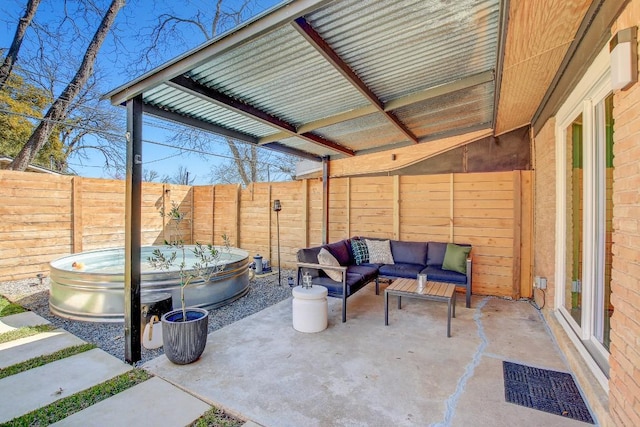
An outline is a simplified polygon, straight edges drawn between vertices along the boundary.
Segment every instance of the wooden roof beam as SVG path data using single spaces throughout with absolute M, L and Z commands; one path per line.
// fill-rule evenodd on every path
M 305 18 L 301 17 L 294 20 L 292 24 L 301 35 L 339 72 L 370 102 L 402 133 L 411 141 L 418 143 L 417 137 L 391 112 L 386 110 L 384 104 L 344 61 L 314 29 Z
M 174 78 L 166 82 L 169 86 L 198 97 L 206 101 L 211 102 L 242 115 L 248 117 L 275 128 L 291 136 L 295 136 L 337 152 L 350 156 L 354 156 L 355 152 L 333 141 L 328 140 L 311 133 L 298 133 L 296 128 L 291 124 L 267 113 L 253 106 L 232 98 L 214 89 L 205 86 L 183 75 Z

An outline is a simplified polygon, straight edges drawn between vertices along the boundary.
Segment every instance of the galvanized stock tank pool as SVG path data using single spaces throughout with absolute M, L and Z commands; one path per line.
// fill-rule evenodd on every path
M 49 303 L 51 312 L 61 317 L 77 320 L 101 322 L 124 322 L 124 248 L 109 249 L 84 252 L 63 257 L 50 262 L 50 294 Z M 237 248 L 222 251 L 223 270 L 209 281 L 193 280 L 185 290 L 186 305 L 210 309 L 228 304 L 245 295 L 249 289 L 249 253 Z M 180 307 L 180 282 L 179 269 L 176 264 L 168 271 L 154 270 L 146 260 L 156 248 L 169 255 L 176 250 L 163 246 L 148 246 L 141 248 L 141 301 L 158 293 L 171 293 L 173 309 Z M 186 266 L 192 266 L 195 261 L 192 251 L 194 246 L 186 245 Z M 178 262 L 182 255 L 178 252 Z

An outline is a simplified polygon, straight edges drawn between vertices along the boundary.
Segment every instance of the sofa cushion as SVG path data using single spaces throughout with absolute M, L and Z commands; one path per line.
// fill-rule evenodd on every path
M 447 245 L 447 243 L 433 242 L 427 242 L 428 250 L 427 261 L 426 266 L 441 266 L 443 263 Z
M 323 247 L 319 251 L 317 260 L 318 264 L 323 265 L 336 266 L 340 266 L 338 261 L 328 250 Z M 328 269 L 323 269 L 324 273 L 333 280 L 341 282 L 342 280 L 342 273 L 339 271 Z
M 313 285 L 320 285 L 326 287 L 328 291 L 328 296 L 341 298 L 343 294 L 342 282 L 333 281 L 330 277 L 320 277 L 312 280 Z M 351 295 L 368 283 L 370 281 L 358 274 L 354 273 L 347 273 L 346 280 L 347 297 Z
M 466 261 L 469 254 L 472 248 L 468 246 L 462 246 L 451 243 L 449 243 L 446 250 L 444 260 L 442 265 L 442 269 L 445 270 L 455 271 L 462 274 L 466 274 Z
M 427 260 L 427 244 L 424 242 L 406 242 L 394 240 L 390 240 L 390 245 L 394 263 L 404 263 L 425 265 Z
M 352 264 L 351 251 L 350 247 L 347 245 L 345 240 L 341 240 L 330 244 L 323 245 L 322 247 L 326 249 L 334 256 L 341 266 L 346 266 Z
M 320 251 L 321 247 L 313 247 L 311 248 L 304 248 L 297 251 L 297 258 L 298 262 L 318 264 L 318 254 Z M 312 278 L 319 277 L 321 270 L 304 268 L 301 272 L 310 274 Z
M 352 255 L 356 265 L 364 264 L 369 262 L 369 254 L 367 246 L 365 240 L 354 239 L 350 241 L 351 245 Z
M 462 285 L 466 285 L 467 280 L 467 276 L 463 274 L 449 270 L 443 270 L 438 266 L 428 266 L 420 273 L 427 274 L 427 280 L 429 281 L 446 282 L 458 284 Z
M 352 265 L 347 268 L 347 273 L 352 273 L 359 274 L 364 277 L 370 280 L 374 280 L 378 273 L 378 266 L 370 264 L 363 264 L 359 265 Z
M 391 251 L 390 244 L 390 240 L 375 240 L 365 239 L 369 254 L 369 263 L 393 264 L 394 260 Z
M 347 252 L 349 261 L 345 264 L 343 265 L 350 265 L 355 263 L 355 261 L 353 257 L 353 253 L 351 244 L 351 240 L 347 238 L 342 240 L 347 248 Z
M 382 276 L 392 277 L 411 278 L 415 279 L 420 272 L 424 269 L 424 264 L 400 263 L 393 264 L 385 264 L 380 267 L 379 272 Z

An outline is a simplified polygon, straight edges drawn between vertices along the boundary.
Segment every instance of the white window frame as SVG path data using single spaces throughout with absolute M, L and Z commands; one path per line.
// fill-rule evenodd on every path
M 555 313 L 558 320 L 603 388 L 608 392 L 608 379 L 585 346 L 585 342 L 593 343 L 594 327 L 593 312 L 596 300 L 595 286 L 588 286 L 596 282 L 600 263 L 598 242 L 602 231 L 594 228 L 601 208 L 594 198 L 600 186 L 595 166 L 598 147 L 593 142 L 597 136 L 594 121 L 596 105 L 601 102 L 611 93 L 609 52 L 607 43 L 583 76 L 556 115 L 555 141 L 556 155 L 556 182 L 555 265 Z M 583 307 L 590 307 L 590 310 L 582 310 L 581 326 L 575 321 L 565 307 L 566 261 L 566 216 L 567 212 L 566 153 L 567 129 L 581 113 L 583 117 L 583 154 L 584 188 L 583 207 L 584 217 L 582 233 L 586 236 L 594 236 L 594 239 L 588 238 L 584 240 L 582 265 L 596 265 L 596 270 L 590 268 L 584 269 L 582 283 L 589 285 L 582 287 Z M 597 350 L 606 361 L 609 353 L 601 345 L 597 345 Z

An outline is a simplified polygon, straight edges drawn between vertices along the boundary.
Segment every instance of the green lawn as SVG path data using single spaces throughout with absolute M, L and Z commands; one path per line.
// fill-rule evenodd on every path
M 23 312 L 27 311 L 20 306 L 16 304 L 12 303 L 4 297 L 0 295 L 0 317 L 6 316 Z

